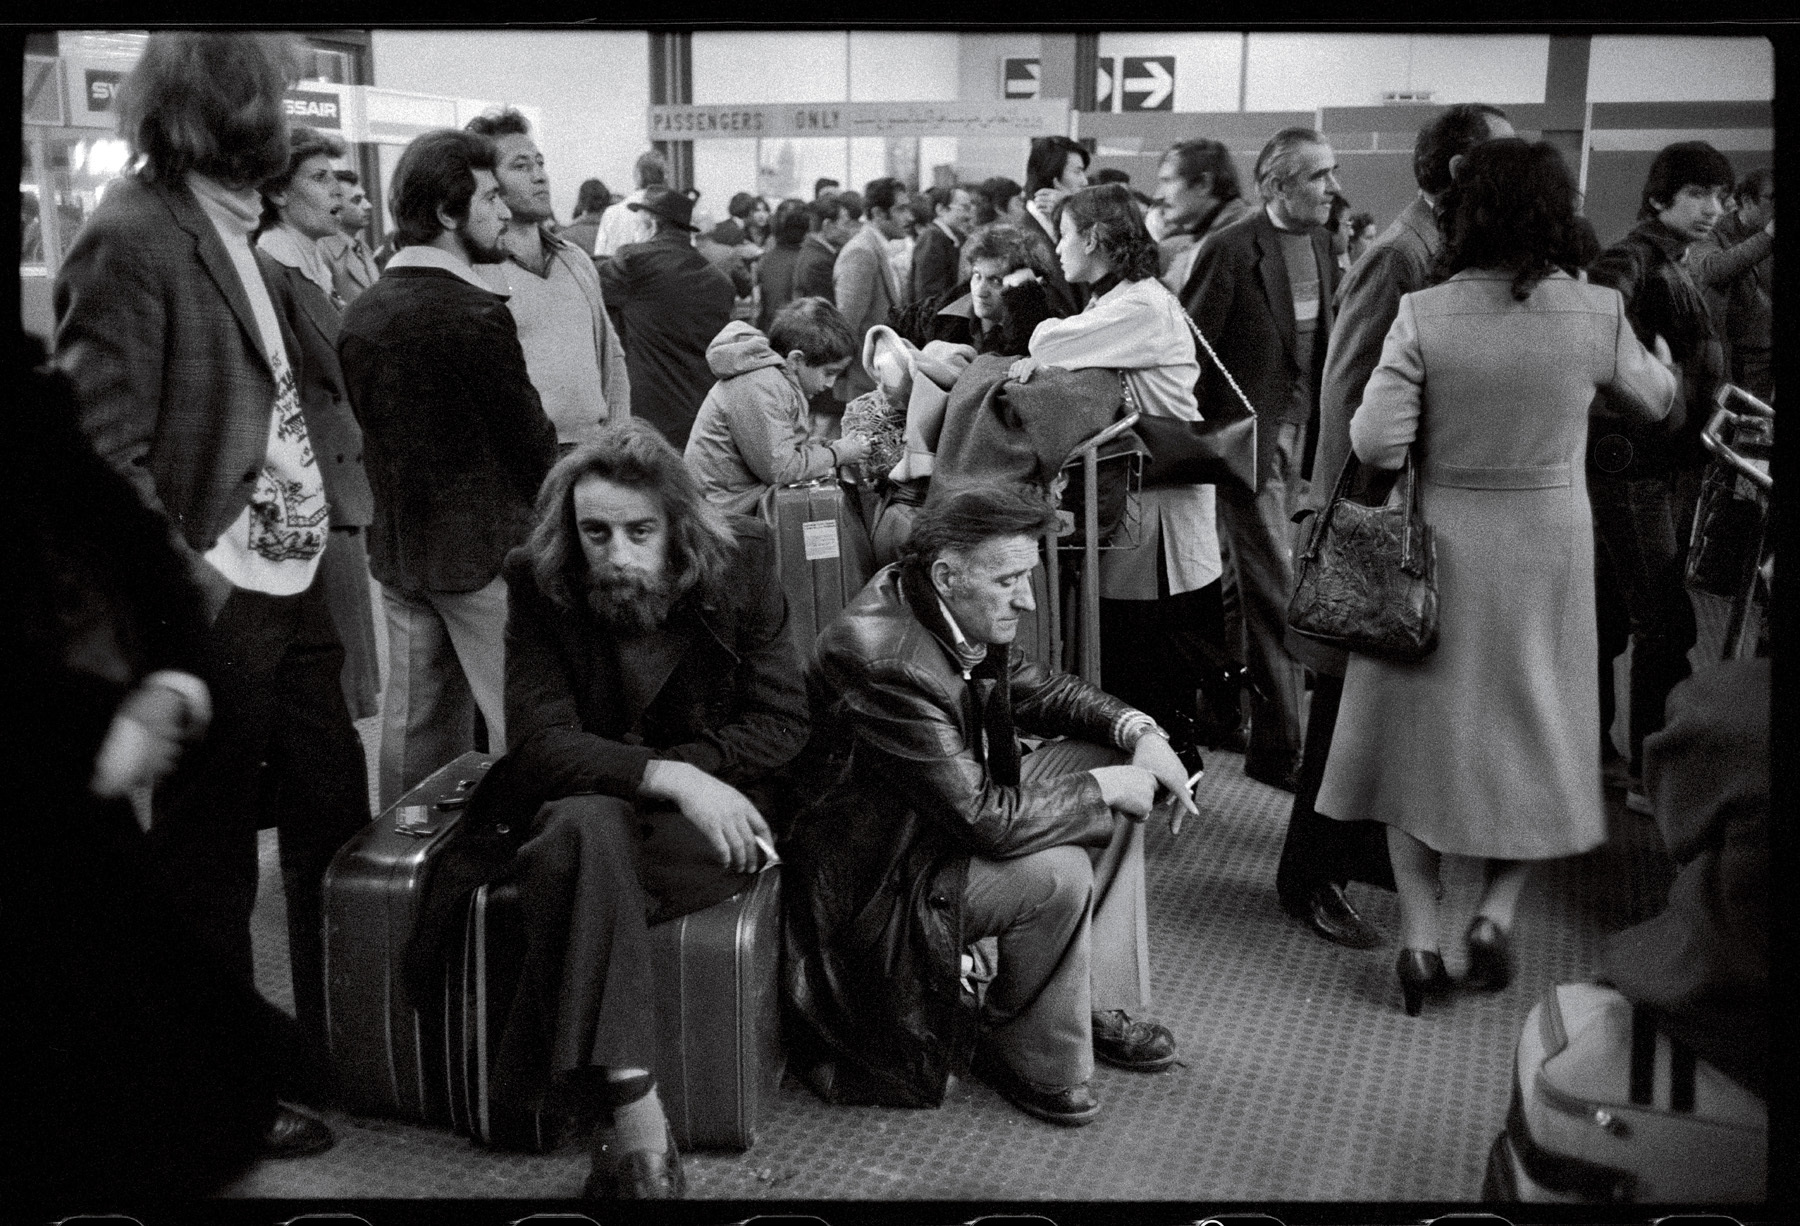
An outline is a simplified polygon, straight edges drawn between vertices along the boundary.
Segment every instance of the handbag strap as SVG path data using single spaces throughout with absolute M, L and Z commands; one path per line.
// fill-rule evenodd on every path
M 1232 390 L 1244 408 L 1253 418 L 1257 416 L 1256 411 L 1228 368 L 1223 362 L 1185 308 L 1179 308 L 1179 312 L 1200 345 L 1205 351 L 1210 360 L 1218 367 Z

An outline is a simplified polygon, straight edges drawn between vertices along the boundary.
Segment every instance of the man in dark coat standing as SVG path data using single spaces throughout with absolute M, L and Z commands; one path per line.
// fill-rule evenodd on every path
M 1314 476 L 1300 513 L 1320 513 L 1328 502 L 1350 451 L 1349 427 L 1404 295 L 1425 288 L 1441 238 L 1434 212 L 1435 198 L 1450 186 L 1454 166 L 1478 143 L 1514 134 L 1503 112 L 1485 104 L 1465 103 L 1451 107 L 1417 134 L 1413 166 L 1419 194 L 1349 270 L 1340 291 L 1321 384 Z M 1340 822 L 1319 815 L 1313 808 L 1329 753 L 1343 686 L 1346 654 L 1292 634 L 1287 641 L 1292 654 L 1315 673 L 1298 785 L 1275 881 L 1282 908 L 1327 940 L 1353 948 L 1373 948 L 1382 938 L 1346 899 L 1342 887 L 1352 878 L 1380 885 L 1392 884 L 1384 829 L 1373 822 Z
M 693 196 L 659 185 L 646 188 L 644 199 L 627 206 L 654 219 L 656 229 L 650 241 L 627 244 L 610 257 L 597 260 L 608 310 L 612 313 L 625 346 L 632 396 L 631 413 L 655 425 L 678 451 L 684 448 L 699 406 L 715 380 L 704 355 L 710 342 L 730 320 L 736 296 L 732 281 L 693 247 Z
M 1335 152 L 1319 133 L 1299 128 L 1280 131 L 1267 143 L 1256 162 L 1255 175 L 1263 208 L 1212 235 L 1202 245 L 1181 301 L 1259 414 L 1257 446 L 1258 488 L 1254 495 L 1228 484 L 1217 487 L 1221 544 L 1226 548 L 1225 585 L 1228 636 L 1235 616 L 1253 697 L 1245 774 L 1270 785 L 1294 791 L 1301 749 L 1302 666 L 1284 648 L 1287 606 L 1293 587 L 1290 519 L 1305 488 L 1338 272 L 1324 225 L 1338 190 Z M 1198 397 L 1202 416 L 1237 410 L 1236 395 L 1217 363 L 1205 362 Z
M 509 752 L 487 775 L 468 808 L 465 838 L 444 856 L 410 960 L 419 974 L 474 883 L 508 874 L 517 883 L 526 937 L 521 987 L 496 1047 L 495 1099 L 525 1108 L 552 1103 L 599 1110 L 588 1196 L 664 1199 L 681 1194 L 682 1174 L 652 1076 L 657 1043 L 648 926 L 714 905 L 747 887 L 767 862 L 779 807 L 779 774 L 807 739 L 806 703 L 769 530 L 758 520 L 726 514 L 708 504 L 682 459 L 646 422 L 610 423 L 558 463 L 545 482 L 532 539 L 506 560 L 510 610 L 505 654 Z
M 971 230 L 973 218 L 973 202 L 969 188 L 960 186 L 934 187 L 925 192 L 925 204 L 932 214 L 931 220 L 919 227 L 912 258 L 910 303 L 923 303 L 939 297 L 957 285 L 961 243 Z
M 376 500 L 368 547 L 371 573 L 381 582 L 390 643 L 390 667 L 384 696 L 379 789 L 384 809 L 437 768 L 474 747 L 474 710 L 479 707 L 493 742 L 504 741 L 502 654 L 507 604 L 500 562 L 528 533 L 535 492 L 556 456 L 556 435 L 535 390 L 506 298 L 482 280 L 473 265 L 506 259 L 501 237 L 510 214 L 500 197 L 494 142 L 474 132 L 440 130 L 420 136 L 402 153 L 391 202 L 400 246 L 381 277 L 346 313 L 339 334 L 339 357 L 350 399 L 365 431 L 365 464 Z
M 1021 617 L 1035 608 L 1029 577 L 1055 510 L 1038 498 L 993 485 L 971 487 L 924 509 L 898 562 L 881 571 L 820 637 L 813 683 L 821 746 L 848 741 L 848 759 L 835 786 L 799 817 L 788 851 L 783 970 L 796 1070 L 829 1101 L 929 1107 L 942 1101 L 948 1072 L 974 1054 L 974 1071 L 1023 1112 L 1064 1127 L 1089 1123 L 1102 1109 L 1088 1087 L 1095 1060 L 1149 1072 L 1175 1062 L 1175 1039 L 1165 1027 L 1125 1012 L 1147 1006 L 1150 991 L 1143 895 L 1143 823 L 1161 789 L 1174 833 L 1193 810 L 1184 769 L 1153 719 L 1069 674 L 1053 674 L 1011 648 Z M 976 1014 L 970 942 L 997 937 L 998 969 Z M 1068 738 L 1023 757 L 1015 729 Z

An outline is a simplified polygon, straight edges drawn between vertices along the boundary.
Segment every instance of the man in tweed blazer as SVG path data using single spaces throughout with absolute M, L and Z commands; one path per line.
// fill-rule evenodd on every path
M 289 358 L 295 342 L 271 302 L 247 239 L 261 210 L 257 182 L 286 168 L 289 144 L 281 102 L 291 70 L 280 42 L 268 36 L 160 32 L 152 35 L 122 97 L 121 127 L 144 168 L 113 183 L 72 247 L 55 287 L 56 361 L 74 383 L 82 428 L 105 460 L 128 478 L 145 503 L 169 519 L 175 546 L 204 595 L 210 623 L 199 691 L 185 696 L 199 722 L 211 697 L 211 731 L 157 790 L 150 842 L 160 880 L 197 935 L 246 983 L 253 979 L 250 921 L 258 884 L 257 828 L 274 824 L 279 834 L 296 1012 L 311 1057 L 324 1057 L 321 877 L 336 849 L 369 820 L 365 760 L 339 684 L 343 651 L 315 574 L 329 521 Z M 331 1132 L 318 1118 L 284 1107 L 265 1138 L 271 1153 L 292 1157 L 331 1145 Z M 219 114 L 234 117 L 228 130 L 207 130 Z M 294 1078 L 289 1092 L 305 1093 L 305 1078 Z
M 868 182 L 862 199 L 866 217 L 864 225 L 841 247 L 834 266 L 834 301 L 854 331 L 858 348 L 871 327 L 888 323 L 891 312 L 904 303 L 904 295 L 890 260 L 886 241 L 905 237 L 910 216 L 906 187 L 898 179 L 886 178 Z M 873 378 L 854 362 L 839 380 L 834 394 L 844 403 L 874 388 Z

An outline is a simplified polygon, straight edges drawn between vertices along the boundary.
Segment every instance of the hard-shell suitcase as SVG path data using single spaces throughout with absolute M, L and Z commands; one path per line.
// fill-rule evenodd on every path
M 777 1092 L 784 1063 L 780 1040 L 778 957 L 780 945 L 780 867 L 762 869 L 753 886 L 714 906 L 656 925 L 650 931 L 657 970 L 658 1068 L 659 1093 L 677 1142 L 683 1148 L 748 1149 L 754 1144 L 758 1122 Z
M 659 1096 L 681 1149 L 747 1149 L 754 1143 L 758 1119 L 778 1087 L 783 1063 L 779 1045 L 778 955 L 779 941 L 779 867 L 770 867 L 746 890 L 709 908 L 656 925 L 649 930 L 656 973 L 658 1048 L 656 1073 Z M 541 1152 L 555 1145 L 561 1120 L 495 1103 L 487 1090 L 492 1051 L 516 990 L 525 947 L 516 891 L 509 882 L 480 887 L 470 899 L 463 936 L 450 949 L 444 1027 L 449 1054 L 450 1110 L 455 1128 L 490 1147 Z
M 1767 1114 L 1764 1101 L 1696 1056 L 1692 1049 L 1657 1029 L 1653 1015 L 1612 988 L 1591 982 L 1553 986 L 1528 1014 L 1517 1046 L 1514 1088 L 1505 1128 L 1491 1149 L 1482 1199 L 1556 1203 L 1635 1202 L 1682 1203 L 1736 1203 L 1762 1200 L 1766 1194 Z
M 444 1047 L 437 1007 L 417 1008 L 406 988 L 401 962 L 415 925 L 424 882 L 460 817 L 468 795 L 494 758 L 470 752 L 435 772 L 351 839 L 335 856 L 323 880 L 326 1022 L 330 1054 L 343 1106 L 351 1112 L 450 1123 L 444 1076 Z
M 834 480 L 826 479 L 814 483 L 772 488 L 763 500 L 762 514 L 774 531 L 782 584 L 787 596 L 790 633 L 804 667 L 819 633 L 854 598 L 873 574 L 872 547 L 860 516 L 847 505 L 847 495 Z

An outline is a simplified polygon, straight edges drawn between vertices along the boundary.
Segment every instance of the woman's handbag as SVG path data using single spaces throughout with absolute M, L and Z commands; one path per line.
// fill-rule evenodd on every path
M 1438 605 L 1435 577 L 1435 544 L 1431 527 L 1424 521 L 1412 449 L 1390 497 L 1380 506 L 1368 506 L 1348 496 L 1358 464 L 1351 454 L 1329 504 L 1313 523 L 1304 549 L 1297 558 L 1295 590 L 1288 609 L 1288 626 L 1307 638 L 1345 650 L 1400 662 L 1415 662 L 1429 655 L 1437 643 Z
M 1202 421 L 1143 415 L 1135 428 L 1149 450 L 1142 474 L 1143 488 L 1174 485 L 1232 484 L 1254 494 L 1257 487 L 1257 414 L 1244 392 L 1185 310 L 1181 314 L 1209 358 L 1218 366 L 1242 407 L 1242 413 L 1222 408 Z

